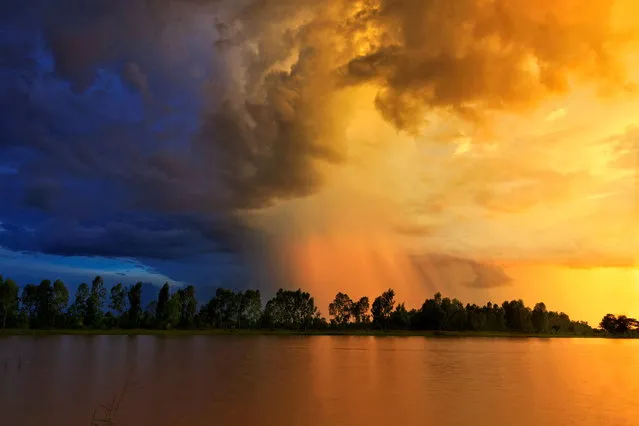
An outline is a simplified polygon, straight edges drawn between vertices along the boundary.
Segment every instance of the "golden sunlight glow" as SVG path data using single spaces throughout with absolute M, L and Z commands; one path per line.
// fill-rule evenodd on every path
M 309 288 L 325 304 L 340 290 L 349 289 L 352 297 L 373 296 L 392 286 L 400 298 L 415 305 L 438 290 L 471 302 L 522 297 L 530 304 L 543 300 L 551 307 L 594 322 L 608 311 L 639 315 L 639 270 L 635 268 L 639 248 L 637 186 L 639 131 L 639 92 L 632 89 L 639 80 L 638 2 L 618 1 L 610 19 L 619 31 L 614 37 L 625 40 L 614 54 L 622 67 L 595 68 L 596 62 L 610 59 L 579 57 L 585 53 L 571 51 L 573 37 L 608 37 L 605 26 L 606 2 L 583 3 L 577 0 L 555 2 L 519 0 L 509 5 L 509 12 L 529 25 L 543 24 L 551 12 L 567 26 L 574 25 L 575 33 L 559 34 L 532 49 L 521 65 L 525 72 L 510 84 L 519 85 L 519 92 L 496 94 L 502 81 L 487 81 L 484 88 L 474 79 L 494 77 L 478 74 L 460 75 L 460 94 L 440 80 L 415 90 L 419 74 L 409 76 L 392 97 L 382 86 L 397 77 L 397 71 L 375 61 L 356 69 L 367 83 L 342 86 L 328 104 L 344 125 L 335 144 L 345 156 L 344 164 L 320 166 L 325 183 L 317 194 L 304 199 L 281 201 L 260 215 L 260 223 L 277 228 L 279 243 L 287 246 L 287 265 L 299 286 Z M 512 279 L 511 285 L 477 288 L 442 280 L 425 283 L 409 259 L 427 253 L 435 253 L 483 262 L 499 262 Z M 354 29 L 342 42 L 340 56 L 330 66 L 341 66 L 347 56 L 366 57 L 384 44 L 392 46 L 398 34 L 390 34 L 391 18 Z M 458 55 L 470 46 L 461 34 L 453 47 L 443 41 L 432 49 Z M 497 35 L 492 45 L 486 47 L 506 62 L 512 52 Z M 416 136 L 400 125 L 419 112 L 425 127 Z M 559 56 L 575 75 L 568 77 L 547 68 Z M 372 1 L 349 2 L 352 18 L 370 9 Z M 473 95 L 453 107 L 437 103 L 433 96 L 448 96 L 455 102 L 472 91 Z M 512 36 L 524 39 L 536 33 L 530 28 L 514 29 Z M 451 39 L 468 29 L 442 28 Z M 605 82 L 598 86 L 587 80 L 600 71 Z M 479 106 L 498 106 L 511 101 L 512 109 L 489 108 L 479 112 Z M 491 2 L 483 2 L 476 12 L 491 14 Z M 607 89 L 621 80 L 630 82 L 620 90 Z M 411 107 L 425 100 L 432 103 L 431 108 Z M 409 45 L 419 34 L 402 34 Z M 416 55 L 431 55 L 411 45 Z M 296 218 L 282 223 L 281 217 Z M 475 66 L 490 66 L 478 61 Z

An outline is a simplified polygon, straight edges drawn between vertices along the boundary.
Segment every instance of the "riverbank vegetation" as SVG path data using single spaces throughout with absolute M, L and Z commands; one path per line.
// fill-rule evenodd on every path
M 142 306 L 142 282 L 128 287 L 118 283 L 107 291 L 103 280 L 98 275 L 90 285 L 81 283 L 72 299 L 66 286 L 62 281 L 43 280 L 39 285 L 28 284 L 20 289 L 13 280 L 0 278 L 0 329 L 12 329 L 11 333 L 64 330 L 74 333 L 100 333 L 127 334 L 181 332 L 185 334 L 202 333 L 221 333 L 231 330 L 242 330 L 248 333 L 255 332 L 345 334 L 446 335 L 452 336 L 473 335 L 523 335 L 530 336 L 569 335 L 582 336 L 603 335 L 632 337 L 639 334 L 639 322 L 631 318 L 609 314 L 604 317 L 598 329 L 594 329 L 584 322 L 571 320 L 567 314 L 548 310 L 544 303 L 538 303 L 532 308 L 526 306 L 522 300 L 506 301 L 500 304 L 490 302 L 483 306 L 469 304 L 437 294 L 425 300 L 420 308 L 407 309 L 404 303 L 396 303 L 395 292 L 390 289 L 377 296 L 371 304 L 367 296 L 354 301 L 345 293 L 338 293 L 328 307 L 329 321 L 322 316 L 309 292 L 279 289 L 263 306 L 260 290 L 237 291 L 221 288 L 217 289 L 215 296 L 203 303 L 198 303 L 194 286 L 173 289 L 168 283 L 160 288 L 155 299 L 146 306 Z

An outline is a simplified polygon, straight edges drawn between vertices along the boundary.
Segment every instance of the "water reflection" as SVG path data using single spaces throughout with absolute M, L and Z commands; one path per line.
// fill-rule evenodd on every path
M 196 426 L 221 425 L 309 426 L 379 424 L 425 425 L 503 424 L 514 425 L 636 425 L 639 418 L 639 341 L 583 339 L 441 339 L 408 338 L 267 336 L 204 336 L 177 338 L 113 336 L 64 336 L 43 338 L 15 337 L 0 340 L 0 411 L 4 425 L 88 425 L 94 407 L 109 400 L 128 383 L 127 393 L 120 414 L 120 425 Z

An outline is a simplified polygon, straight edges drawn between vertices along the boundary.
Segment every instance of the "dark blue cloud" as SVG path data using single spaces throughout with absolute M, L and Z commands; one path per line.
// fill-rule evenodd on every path
M 121 257 L 163 259 L 185 259 L 209 253 L 234 254 L 242 251 L 238 244 L 241 239 L 241 226 L 225 221 L 205 221 L 192 217 L 160 215 L 143 217 L 134 214 L 126 216 L 108 217 L 103 220 L 86 221 L 82 222 L 62 217 L 53 217 L 39 222 L 33 226 L 17 225 L 5 222 L 1 238 L 5 245 L 17 250 L 69 256 L 83 256 Z
M 81 265 L 65 266 L 64 274 L 74 279 L 93 273 L 105 258 L 131 258 L 154 265 L 116 273 L 158 280 L 167 278 L 188 282 L 239 281 L 245 264 L 243 246 L 251 234 L 227 206 L 220 202 L 219 187 L 210 173 L 199 174 L 193 166 L 208 161 L 193 155 L 192 141 L 199 130 L 203 105 L 211 101 L 202 87 L 213 79 L 224 78 L 213 51 L 215 29 L 197 24 L 197 13 L 191 13 L 181 23 L 179 13 L 144 1 L 9 1 L 0 6 L 0 115 L 0 224 L 0 245 L 6 247 L 0 256 L 3 273 L 27 279 L 29 269 L 40 275 L 47 264 L 55 272 L 66 257 L 82 259 Z
M 272 66 L 284 58 L 266 43 L 260 53 L 242 52 L 246 76 L 232 75 L 228 61 L 231 50 L 243 43 L 243 36 L 219 21 L 228 8 L 251 2 L 204 0 L 151 1 L 147 0 L 8 0 L 0 4 L 0 140 L 0 219 L 5 230 L 0 234 L 0 245 L 15 252 L 44 253 L 54 256 L 132 257 L 175 279 L 206 280 L 213 273 L 232 281 L 248 280 L 246 269 L 258 270 L 264 237 L 241 221 L 240 211 L 267 206 L 277 199 L 306 196 L 314 192 L 322 180 L 314 165 L 318 161 L 339 161 L 340 155 L 330 147 L 337 137 L 324 122 L 322 104 L 304 108 L 325 91 L 321 83 L 306 91 L 305 82 L 313 80 L 316 59 L 313 49 L 303 49 L 289 72 L 272 70 Z M 244 26 L 247 37 L 260 41 L 260 23 Z M 251 20 L 251 9 L 239 18 Z M 234 39 L 223 44 L 222 36 Z

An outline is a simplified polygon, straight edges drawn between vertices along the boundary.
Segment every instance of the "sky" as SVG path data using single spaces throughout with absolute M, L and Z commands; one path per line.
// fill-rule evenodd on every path
M 196 0 L 152 1 L 11 0 L 0 5 L 0 259 L 0 273 L 24 283 L 60 277 L 73 286 L 100 273 L 108 281 L 190 284 L 200 287 L 260 288 L 267 294 L 280 287 L 308 289 L 316 298 L 323 313 L 337 290 L 371 298 L 392 286 L 401 300 L 416 307 L 437 291 L 475 304 L 521 298 L 530 306 L 539 301 L 594 325 L 607 312 L 639 316 L 639 175 L 639 49 L 638 6 L 634 0 L 529 0 L 337 0 L 327 3 L 305 0 Z

